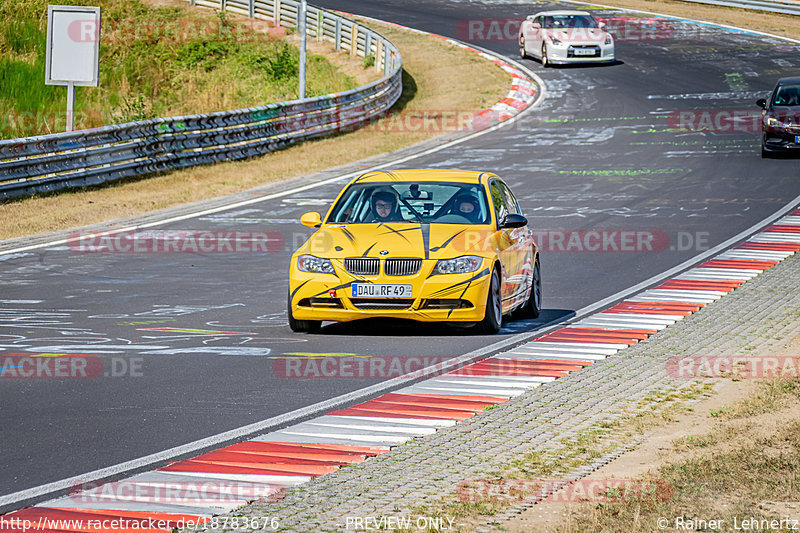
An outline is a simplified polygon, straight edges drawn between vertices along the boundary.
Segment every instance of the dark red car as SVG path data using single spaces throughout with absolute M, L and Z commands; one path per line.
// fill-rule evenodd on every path
M 762 108 L 762 157 L 768 157 L 779 152 L 800 154 L 800 77 L 780 78 L 775 88 L 767 99 L 760 99 L 755 103 Z

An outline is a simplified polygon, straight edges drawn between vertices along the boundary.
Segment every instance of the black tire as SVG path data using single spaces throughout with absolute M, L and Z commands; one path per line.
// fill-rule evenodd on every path
M 321 321 L 311 320 L 298 320 L 293 317 L 291 301 L 291 293 L 288 297 L 287 309 L 288 321 L 290 329 L 294 332 L 303 332 L 314 333 L 319 331 L 321 327 Z
M 546 43 L 542 43 L 541 58 L 541 62 L 542 66 L 546 68 L 551 66 L 547 55 L 547 48 Z
M 502 312 L 502 308 L 500 276 L 496 269 L 491 274 L 490 288 L 487 297 L 486 309 L 484 319 L 476 325 L 476 331 L 481 334 L 495 334 L 499 332 L 502 326 L 503 317 Z
M 518 314 L 521 318 L 538 318 L 541 312 L 542 300 L 541 277 L 541 272 L 539 260 L 537 255 L 534 265 L 531 291 L 528 299 L 523 306 L 519 309 Z
M 772 158 L 773 156 L 772 152 L 768 151 L 762 140 L 761 149 L 761 158 L 768 159 Z
M 525 50 L 525 40 L 524 36 L 520 36 L 519 40 L 520 50 L 520 55 L 521 59 L 526 59 L 529 57 L 528 56 Z

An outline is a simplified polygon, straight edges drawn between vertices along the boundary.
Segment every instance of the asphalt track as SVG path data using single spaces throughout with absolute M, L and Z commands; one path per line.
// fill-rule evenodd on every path
M 297 222 L 301 213 L 314 209 L 324 211 L 342 184 L 329 185 L 295 195 L 167 225 L 158 230 L 278 231 L 285 242 L 281 250 L 267 254 L 237 253 L 78 253 L 64 246 L 0 256 L 0 354 L 90 353 L 103 362 L 97 379 L 0 379 L 3 429 L 0 433 L 0 494 L 6 494 L 129 460 L 303 407 L 378 382 L 380 378 L 297 379 L 283 377 L 276 371 L 284 354 L 351 354 L 375 357 L 452 357 L 563 316 L 664 271 L 750 227 L 800 194 L 800 160 L 761 160 L 758 151 L 758 133 L 751 131 L 673 131 L 669 121 L 678 111 L 751 110 L 778 78 L 800 70 L 800 47 L 779 40 L 673 21 L 670 30 L 653 39 L 617 41 L 617 65 L 603 67 L 543 69 L 536 61 L 523 62 L 546 82 L 548 96 L 540 108 L 511 126 L 401 165 L 407 167 L 484 169 L 498 173 L 512 185 L 532 226 L 539 230 L 657 231 L 666 237 L 653 252 L 566 252 L 546 249 L 542 256 L 545 313 L 535 322 L 510 322 L 496 339 L 418 325 L 375 323 L 327 326 L 320 335 L 295 335 L 286 327 L 285 300 L 289 254 L 307 232 Z M 522 18 L 535 8 L 502 2 L 415 2 L 405 0 L 364 3 L 328 1 L 319 4 L 464 39 L 464 20 Z M 480 40 L 475 43 L 516 59 L 516 43 L 509 40 Z

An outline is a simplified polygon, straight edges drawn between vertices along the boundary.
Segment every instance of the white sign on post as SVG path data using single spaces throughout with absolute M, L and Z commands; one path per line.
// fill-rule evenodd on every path
M 50 85 L 68 85 L 67 103 L 67 132 L 74 131 L 74 86 L 98 86 L 101 12 L 101 7 L 48 5 L 48 18 L 46 60 L 46 75 L 45 84 Z

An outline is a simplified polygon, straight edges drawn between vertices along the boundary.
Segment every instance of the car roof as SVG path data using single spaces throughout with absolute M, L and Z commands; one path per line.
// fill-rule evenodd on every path
M 786 78 L 782 78 L 778 80 L 777 85 L 798 84 L 800 84 L 800 77 L 788 77 Z
M 585 15 L 592 16 L 591 14 L 584 11 L 570 10 L 555 10 L 551 11 L 544 11 L 536 13 L 535 16 L 550 15 Z
M 425 182 L 447 182 L 477 184 L 482 182 L 491 177 L 496 177 L 496 174 L 478 171 L 455 170 L 441 169 L 412 169 L 410 170 L 372 171 L 361 175 L 354 179 L 353 182 L 364 183 L 370 183 L 394 181 Z

